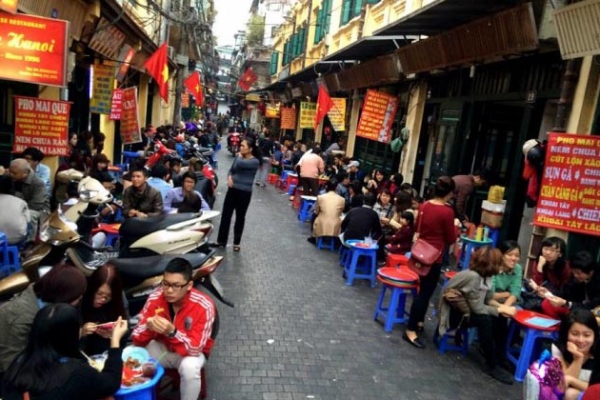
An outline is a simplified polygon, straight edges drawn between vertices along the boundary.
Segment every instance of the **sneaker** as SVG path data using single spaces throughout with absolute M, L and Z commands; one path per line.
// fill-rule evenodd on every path
M 488 368 L 485 372 L 493 378 L 500 382 L 504 384 L 511 385 L 514 383 L 513 376 L 509 372 L 498 366 L 497 366 L 493 368 Z

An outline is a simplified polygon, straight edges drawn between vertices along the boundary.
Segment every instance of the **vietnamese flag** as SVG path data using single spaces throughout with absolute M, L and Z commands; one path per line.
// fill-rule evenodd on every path
M 315 118 L 314 129 L 316 131 L 319 124 L 327 114 L 334 105 L 333 101 L 327 92 L 322 85 L 319 85 L 319 89 L 316 109 Z
M 154 78 L 158 85 L 161 98 L 166 102 L 168 102 L 168 78 L 169 73 L 167 61 L 167 43 L 165 42 L 148 58 L 144 64 L 150 75 Z
M 202 107 L 204 98 L 203 97 L 202 85 L 201 85 L 199 72 L 196 71 L 184 80 L 184 85 L 196 99 L 196 104 L 198 107 Z
M 239 80 L 238 84 L 244 91 L 248 91 L 252 85 L 253 83 L 257 81 L 258 77 L 251 67 L 249 67 L 242 75 Z

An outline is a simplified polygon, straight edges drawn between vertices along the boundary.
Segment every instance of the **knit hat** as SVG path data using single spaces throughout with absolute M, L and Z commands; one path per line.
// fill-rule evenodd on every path
M 44 302 L 49 303 L 71 303 L 84 295 L 87 288 L 87 280 L 83 273 L 73 266 L 63 263 L 55 266 L 38 281 L 34 285 L 34 291 L 37 297 Z

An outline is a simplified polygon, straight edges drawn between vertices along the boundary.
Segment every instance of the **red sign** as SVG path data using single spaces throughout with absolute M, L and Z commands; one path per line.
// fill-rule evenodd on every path
M 533 224 L 537 225 L 591 235 L 600 236 L 600 137 L 585 135 L 550 133 L 546 154 L 541 190 L 535 212 Z
M 123 144 L 137 143 L 142 141 L 139 122 L 138 119 L 138 111 L 137 88 L 135 87 L 123 89 L 122 98 L 122 107 L 120 130 L 121 139 Z
M 45 85 L 58 86 L 62 87 L 66 86 L 66 62 L 68 22 L 64 21 L 20 14 L 12 15 L 0 13 L 0 72 L 0 79 L 5 79 Z
M 18 0 L 0 0 L 0 10 L 3 10 L 12 14 L 16 14 L 17 13 L 18 5 Z
M 291 130 L 295 130 L 297 121 L 296 120 L 296 109 L 289 107 L 282 107 L 280 111 L 280 119 L 281 117 L 280 126 L 281 129 Z
M 394 120 L 398 104 L 397 98 L 386 93 L 373 90 L 367 90 L 362 110 L 361 117 L 357 129 L 357 136 L 385 143 L 389 143 L 391 136 L 391 127 Z
M 71 103 L 67 102 L 17 96 L 14 96 L 15 102 L 15 137 L 13 147 L 13 152 L 18 153 L 22 152 L 26 148 L 32 146 L 38 148 L 47 156 L 62 156 L 67 155 L 68 149 L 68 139 L 69 116 Z
M 111 107 L 109 118 L 111 120 L 121 120 L 122 108 L 123 89 L 115 89 L 112 94 Z

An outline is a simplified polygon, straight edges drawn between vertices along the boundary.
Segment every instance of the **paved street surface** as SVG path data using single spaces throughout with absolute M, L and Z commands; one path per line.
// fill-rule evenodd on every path
M 466 360 L 458 353 L 438 354 L 431 341 L 435 318 L 431 316 L 426 326 L 427 348 L 423 350 L 413 348 L 401 339 L 402 327 L 397 325 L 391 334 L 385 333 L 381 324 L 373 321 L 373 314 L 380 288 L 372 289 L 364 280 L 348 288 L 342 278 L 337 253 L 317 249 L 305 240 L 309 234 L 309 224 L 300 224 L 287 196 L 270 184 L 265 188 L 255 187 L 246 223 L 241 252 L 234 253 L 231 246 L 232 234 L 228 248 L 217 252 L 225 256 L 225 261 L 217 274 L 227 297 L 236 304 L 233 309 L 218 303 L 221 320 L 220 332 L 207 366 L 208 398 L 222 400 L 254 399 L 258 400 L 323 399 L 365 400 L 370 399 L 478 399 L 521 399 L 521 384 L 502 385 L 480 371 L 481 357 L 473 346 Z M 220 192 L 215 208 L 220 211 L 225 192 L 226 173 L 233 159 L 225 149 L 218 153 Z

